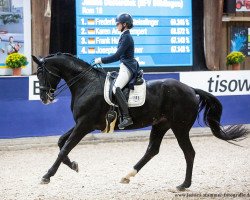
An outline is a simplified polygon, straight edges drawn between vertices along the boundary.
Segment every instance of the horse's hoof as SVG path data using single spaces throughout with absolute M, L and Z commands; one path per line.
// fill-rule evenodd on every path
M 78 163 L 74 161 L 72 163 L 72 169 L 77 172 L 79 172 L 79 170 Z
M 184 186 L 180 185 L 181 186 L 177 186 L 176 189 L 179 191 L 185 191 L 186 189 Z
M 42 184 L 47 184 L 51 181 L 50 180 L 49 178 L 42 178 L 41 182 L 39 183 Z
M 129 184 L 130 180 L 131 179 L 126 178 L 122 178 L 120 182 L 120 183 L 125 184 Z

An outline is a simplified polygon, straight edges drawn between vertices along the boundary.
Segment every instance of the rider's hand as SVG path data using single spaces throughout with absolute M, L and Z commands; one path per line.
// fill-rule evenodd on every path
M 102 62 L 101 58 L 95 58 L 94 60 L 94 64 L 101 64 Z

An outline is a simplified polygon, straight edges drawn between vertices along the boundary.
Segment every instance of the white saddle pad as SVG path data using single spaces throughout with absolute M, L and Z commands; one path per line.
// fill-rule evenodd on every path
M 137 107 L 141 106 L 145 103 L 146 95 L 146 82 L 143 78 L 143 84 L 134 86 L 134 90 L 130 90 L 129 94 L 128 105 L 130 107 Z M 104 88 L 104 98 L 106 102 L 110 105 L 114 106 L 118 106 L 112 103 L 109 97 L 110 83 L 111 85 L 110 78 L 110 72 L 108 72 L 106 78 Z

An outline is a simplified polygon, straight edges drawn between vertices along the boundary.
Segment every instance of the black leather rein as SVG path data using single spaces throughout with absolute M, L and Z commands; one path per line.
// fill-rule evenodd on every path
M 69 88 L 79 81 L 81 79 L 89 72 L 93 69 L 92 66 L 91 66 L 84 71 L 81 72 L 77 75 L 68 81 L 61 85 L 56 89 L 51 87 L 50 81 L 48 79 L 44 72 L 45 71 L 51 75 L 57 78 L 61 78 L 61 76 L 51 71 L 45 66 L 45 62 L 44 61 L 41 65 L 40 69 L 38 69 L 38 74 L 41 70 L 45 79 L 45 83 L 47 82 L 49 83 L 49 87 L 41 85 L 39 88 L 41 89 L 39 90 L 44 90 L 46 91 L 49 98 L 54 99 L 56 97 L 66 89 L 67 89 L 68 86 Z M 53 94 L 53 98 L 51 95 L 49 94 Z M 57 93 L 54 92 L 58 91 L 57 92 Z

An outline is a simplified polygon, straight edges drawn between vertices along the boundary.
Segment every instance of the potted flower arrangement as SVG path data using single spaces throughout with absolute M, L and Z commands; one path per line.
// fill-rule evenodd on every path
M 6 59 L 6 66 L 12 69 L 13 69 L 13 76 L 20 76 L 21 74 L 21 67 L 22 67 L 26 65 L 27 65 L 27 58 L 23 55 L 19 53 L 11 53 L 13 54 L 9 54 Z
M 240 63 L 244 62 L 246 57 L 245 56 L 242 52 L 234 51 L 232 52 L 231 53 L 227 55 L 226 60 L 226 64 L 227 66 L 232 65 L 232 69 L 235 70 L 240 70 Z

